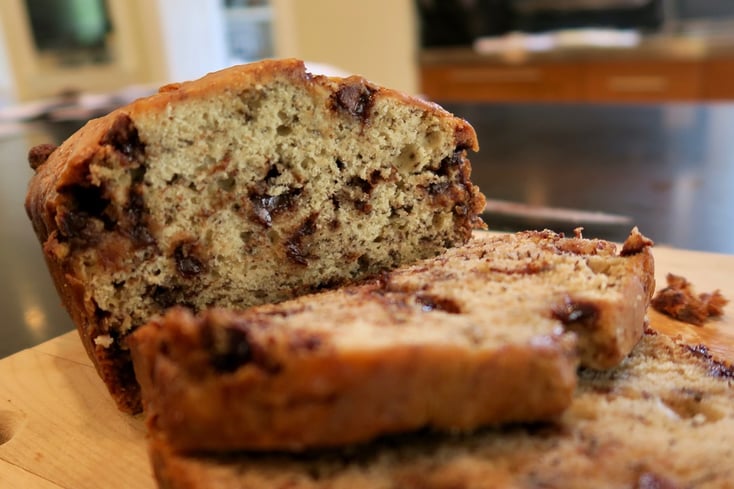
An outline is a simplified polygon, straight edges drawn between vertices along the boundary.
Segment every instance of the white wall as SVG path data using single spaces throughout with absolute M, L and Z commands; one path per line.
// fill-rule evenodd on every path
M 5 40 L 4 33 L 2 29 L 2 25 L 0 22 L 0 107 L 7 105 L 15 101 L 15 97 L 14 82 L 7 53 L 7 47 Z
M 412 0 L 271 0 L 274 10 L 274 36 L 276 57 L 297 57 L 312 62 L 330 64 L 347 72 L 361 74 L 378 83 L 412 93 L 417 92 L 417 46 L 416 23 Z M 227 66 L 230 62 L 227 51 L 224 11 L 221 0 L 126 0 L 135 19 L 128 19 L 139 33 L 137 49 L 144 50 L 138 59 L 145 58 L 147 67 L 141 83 L 163 83 L 192 79 Z M 8 61 L 3 38 L 0 34 L 0 102 L 14 92 L 14 81 Z
M 330 64 L 352 73 L 358 73 L 375 82 L 410 93 L 416 93 L 418 89 L 417 60 L 417 22 L 412 0 L 271 0 L 274 8 L 275 54 L 280 57 L 295 57 L 315 62 Z
M 119 32 L 127 33 L 119 38 L 125 53 L 121 73 L 126 75 L 103 79 L 85 75 L 81 72 L 55 73 L 47 78 L 36 76 L 34 80 L 38 86 L 31 90 L 31 82 L 25 84 L 26 92 L 24 99 L 46 97 L 70 85 L 77 85 L 88 91 L 102 91 L 118 89 L 129 84 L 160 84 L 197 78 L 207 73 L 227 66 L 228 60 L 224 14 L 221 0 L 154 0 L 120 0 L 111 4 L 115 13 L 120 16 L 116 24 Z M 33 46 L 16 46 L 15 56 L 9 56 L 8 32 L 0 31 L 0 107 L 21 97 L 15 85 L 29 75 L 21 70 L 17 73 L 13 73 L 11 59 L 16 58 L 23 60 L 23 53 Z M 0 14 L 5 23 L 17 23 L 22 15 L 19 5 L 15 10 L 4 9 Z M 10 39 L 25 39 L 16 32 Z M 22 64 L 15 67 L 27 66 Z
M 224 14 L 221 0 L 156 0 L 166 68 L 167 81 L 180 81 L 198 78 L 206 73 L 226 67 L 228 63 Z

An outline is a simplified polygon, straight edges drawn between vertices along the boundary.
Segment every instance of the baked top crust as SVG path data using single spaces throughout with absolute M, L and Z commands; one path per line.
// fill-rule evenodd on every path
M 576 380 L 577 355 L 586 366 L 608 368 L 621 362 L 641 336 L 653 285 L 653 265 L 648 244 L 635 229 L 622 249 L 607 241 L 567 238 L 549 231 L 475 237 L 467 245 L 450 249 L 438 257 L 392 271 L 366 283 L 238 312 L 211 309 L 196 317 L 176 309 L 138 329 L 131 337 L 133 359 L 151 429 L 162 432 L 175 449 L 184 451 L 249 449 L 260 450 L 294 450 L 359 443 L 384 434 L 427 428 L 463 432 L 488 424 L 553 419 L 570 404 Z
M 239 308 L 278 301 L 356 280 L 418 259 L 434 256 L 450 246 L 463 244 L 480 223 L 485 198 L 471 182 L 467 152 L 478 149 L 476 135 L 468 123 L 433 104 L 373 84 L 361 77 L 333 78 L 311 75 L 298 60 L 268 60 L 221 70 L 194 81 L 168 85 L 151 97 L 141 99 L 87 124 L 56 149 L 45 145 L 32 150 L 28 158 L 34 170 L 25 205 L 60 296 L 78 329 L 88 353 L 121 409 L 132 412 L 140 411 L 139 393 L 125 342 L 128 334 L 155 314 L 176 304 L 197 310 L 215 306 Z
M 542 487 L 575 489 L 588 488 L 732 488 L 734 468 L 730 462 L 734 453 L 734 369 L 711 358 L 705 348 L 681 343 L 649 330 L 622 365 L 604 372 L 582 369 L 574 401 L 558 423 L 507 426 L 462 436 L 419 434 L 383 440 L 357 448 L 300 455 L 255 454 L 205 455 L 183 455 L 172 450 L 163 438 L 152 437 L 150 447 L 153 466 L 161 486 L 174 489 L 195 489 L 207 487 L 247 489 L 285 487 L 294 488 L 369 489 L 530 488 Z

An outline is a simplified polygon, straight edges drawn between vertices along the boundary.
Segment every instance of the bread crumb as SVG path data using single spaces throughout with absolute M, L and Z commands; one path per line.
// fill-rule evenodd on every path
M 669 273 L 666 278 L 668 285 L 656 293 L 652 300 L 651 304 L 654 309 L 675 319 L 699 326 L 703 325 L 709 318 L 722 316 L 724 312 L 724 307 L 729 301 L 717 290 L 711 293 L 704 293 L 696 295 L 691 283 L 683 277 Z
M 94 342 L 96 346 L 100 346 L 104 348 L 109 348 L 114 342 L 113 338 L 108 334 L 104 334 L 98 336 L 94 338 Z
M 623 244 L 623 246 L 620 254 L 623 256 L 628 256 L 636 254 L 640 252 L 647 247 L 654 246 L 654 242 L 650 239 L 640 233 L 637 227 L 635 226 L 628 237 Z

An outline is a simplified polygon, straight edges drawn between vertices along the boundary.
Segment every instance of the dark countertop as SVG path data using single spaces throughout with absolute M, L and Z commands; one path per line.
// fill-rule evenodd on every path
M 734 137 L 734 105 L 687 105 L 645 106 L 454 104 L 445 107 L 472 122 L 478 134 L 482 151 L 472 156 L 475 181 L 490 199 L 611 213 L 629 218 L 623 223 L 615 224 L 524 218 L 495 213 L 485 216 L 491 228 L 508 230 L 545 227 L 567 232 L 582 223 L 586 236 L 623 239 L 633 223 L 657 242 L 683 248 L 734 254 Z M 13 134 L 0 134 L 0 270 L 0 305 L 4 319 L 0 329 L 0 358 L 73 329 L 73 325 L 60 304 L 42 258 L 41 250 L 22 206 L 31 171 L 25 159 L 30 146 L 46 142 L 58 143 L 72 129 L 68 126 L 32 124 Z
M 42 257 L 41 248 L 23 207 L 27 185 L 32 172 L 27 162 L 27 154 L 30 147 L 41 143 L 54 142 L 58 143 L 65 131 L 63 126 L 51 127 L 33 124 L 24 126 L 16 130 L 3 128 L 0 141 L 0 269 L 2 274 L 0 282 L 0 308 L 3 316 L 0 325 L 0 358 L 24 348 L 30 347 L 73 329 L 73 324 L 61 305 Z
M 626 216 L 630 224 L 600 226 L 585 224 L 587 235 L 623 240 L 632 223 L 658 243 L 683 248 L 734 254 L 734 144 L 734 104 L 702 105 L 683 104 L 657 105 L 452 105 L 445 106 L 471 122 L 477 131 L 481 149 L 473 158 L 473 178 L 488 198 L 515 201 L 545 206 L 574 208 Z M 489 215 L 486 220 L 491 227 L 507 229 L 548 225 L 564 232 L 581 223 L 555 223 L 515 220 Z

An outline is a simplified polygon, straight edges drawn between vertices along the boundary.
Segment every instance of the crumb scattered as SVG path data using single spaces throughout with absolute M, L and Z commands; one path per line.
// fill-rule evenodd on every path
M 621 256 L 628 256 L 636 254 L 640 252 L 647 247 L 654 246 L 654 242 L 639 232 L 638 228 L 634 227 L 628 237 L 623 244 L 621 252 Z
M 696 295 L 691 283 L 683 277 L 668 273 L 666 278 L 668 286 L 658 291 L 651 303 L 654 309 L 675 319 L 699 326 L 703 325 L 708 318 L 722 316 L 724 307 L 729 301 L 717 290 L 711 293 L 704 293 Z
M 104 334 L 98 336 L 94 338 L 94 342 L 96 346 L 100 346 L 104 348 L 109 348 L 114 342 L 113 338 L 109 335 L 108 334 Z

